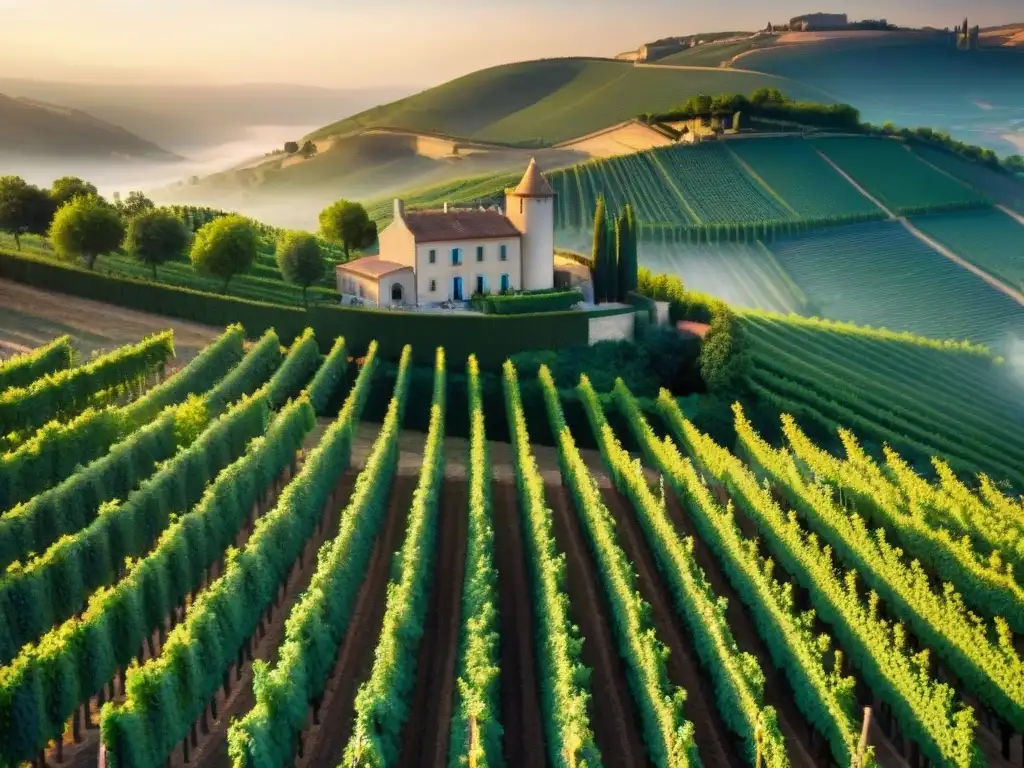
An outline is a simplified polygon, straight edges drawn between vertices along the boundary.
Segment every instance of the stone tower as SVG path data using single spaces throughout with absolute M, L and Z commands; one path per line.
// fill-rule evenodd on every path
M 522 234 L 521 243 L 522 285 L 513 287 L 527 290 L 550 289 L 554 284 L 554 190 L 538 169 L 535 159 L 531 159 L 525 174 L 517 187 L 506 192 L 506 216 Z

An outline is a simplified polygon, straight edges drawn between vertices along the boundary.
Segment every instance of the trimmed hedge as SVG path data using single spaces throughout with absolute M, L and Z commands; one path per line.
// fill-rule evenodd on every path
M 501 295 L 488 295 L 474 298 L 472 303 L 474 308 L 487 314 L 499 314 L 503 315 L 566 311 L 571 309 L 576 304 L 583 301 L 582 292 L 577 289 L 529 292 Z
M 349 353 L 358 358 L 373 340 L 378 340 L 380 357 L 397 361 L 406 343 L 412 345 L 415 363 L 433 365 L 433 350 L 443 345 L 455 367 L 462 368 L 470 354 L 475 354 L 483 370 L 498 370 L 506 358 L 525 350 L 556 349 L 588 343 L 589 313 L 573 311 L 493 316 L 381 310 L 323 304 L 313 305 L 308 309 L 254 301 L 94 273 L 79 267 L 55 263 L 28 254 L 0 251 L 0 278 L 136 310 L 215 326 L 244 325 L 248 338 L 257 338 L 273 327 L 282 343 L 289 345 L 310 326 L 326 353 L 336 337 L 344 336 Z

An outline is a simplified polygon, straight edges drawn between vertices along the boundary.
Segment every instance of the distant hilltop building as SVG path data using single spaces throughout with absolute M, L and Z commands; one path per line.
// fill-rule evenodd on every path
M 812 31 L 842 29 L 849 25 L 848 14 L 813 13 L 791 18 L 789 25 L 790 30 Z
M 554 285 L 554 191 L 532 159 L 518 187 L 506 191 L 505 212 L 496 208 L 450 209 L 406 212 L 402 199 L 394 200 L 394 221 L 379 234 L 379 254 L 337 265 L 336 271 L 337 286 L 344 304 L 356 299 L 370 305 L 428 306 L 448 301 L 468 301 L 474 293 L 495 293 L 503 291 L 551 289 Z
M 956 43 L 959 50 L 977 50 L 980 46 L 980 29 L 977 25 L 973 27 L 968 27 L 968 19 L 965 17 L 961 25 L 957 25 Z

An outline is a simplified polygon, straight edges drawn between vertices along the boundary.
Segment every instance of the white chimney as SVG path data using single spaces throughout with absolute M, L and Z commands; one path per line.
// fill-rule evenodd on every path
M 404 216 L 404 203 L 401 199 L 395 198 L 394 201 L 394 219 L 402 219 Z
M 443 205 L 443 209 L 444 213 L 448 214 L 448 204 L 446 201 Z

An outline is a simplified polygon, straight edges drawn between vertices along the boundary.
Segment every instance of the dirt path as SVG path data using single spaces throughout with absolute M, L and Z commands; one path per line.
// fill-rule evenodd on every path
M 603 500 L 617 522 L 619 544 L 633 564 L 638 576 L 637 587 L 644 599 L 651 607 L 651 619 L 659 640 L 667 646 L 670 652 L 666 666 L 670 682 L 688 692 L 683 714 L 695 725 L 695 736 L 702 763 L 709 768 L 723 768 L 742 764 L 742 760 L 735 748 L 736 737 L 729 731 L 715 705 L 712 685 L 709 677 L 702 669 L 681 619 L 674 610 L 672 598 L 659 573 L 653 556 L 647 545 L 630 503 L 616 491 L 609 489 L 603 492 Z
M 619 657 L 605 597 L 572 501 L 564 487 L 547 485 L 544 493 L 553 513 L 555 534 L 560 550 L 566 554 L 566 574 L 565 587 L 570 599 L 572 617 L 581 630 L 584 639 L 582 655 L 584 664 L 592 669 L 590 711 L 594 740 L 606 764 L 617 766 L 649 766 L 642 735 L 642 726 L 627 680 L 625 666 Z
M 1002 204 L 997 204 L 995 207 L 1002 212 L 1016 221 L 1024 227 L 1024 216 Z
M 813 147 L 816 153 L 824 160 L 840 175 L 863 196 L 874 204 L 880 209 L 885 212 L 890 219 L 897 219 L 896 215 L 879 200 L 873 196 L 851 176 L 829 157 L 817 147 Z
M 326 687 L 319 714 L 319 725 L 315 725 L 310 717 L 303 735 L 304 756 L 295 760 L 295 768 L 316 768 L 339 765 L 353 728 L 355 696 L 359 685 L 367 679 L 371 671 L 386 604 L 386 588 L 389 580 L 392 560 L 404 537 L 406 520 L 416 483 L 416 476 L 395 475 L 382 533 L 377 538 L 364 581 L 360 589 L 348 630 L 339 649 L 336 663 Z
M 186 363 L 224 329 L 121 308 L 108 304 L 30 287 L 0 278 L 0 341 L 22 347 L 37 347 L 63 334 L 71 335 L 77 347 L 87 355 L 98 350 L 109 350 L 122 345 L 139 341 L 144 336 L 169 328 L 174 330 L 178 366 Z
M 983 280 L 995 289 L 1008 296 L 1019 304 L 1024 305 L 1024 294 L 1012 288 L 973 264 L 965 260 L 956 253 L 916 228 L 908 219 L 901 217 L 899 221 L 908 232 L 937 252 Z
M 458 657 L 462 594 L 467 546 L 469 493 L 467 483 L 462 481 L 447 481 L 442 490 L 435 569 L 424 630 L 417 661 L 417 683 L 413 692 L 413 704 L 403 732 L 401 758 L 398 765 L 403 768 L 445 768 L 447 764 L 451 716 L 454 703 L 456 667 Z
M 534 655 L 534 622 L 515 485 L 511 483 L 494 481 L 492 485 L 492 502 L 499 600 L 501 723 L 504 730 L 504 754 L 508 765 L 525 768 L 543 768 L 548 765 L 537 672 Z

